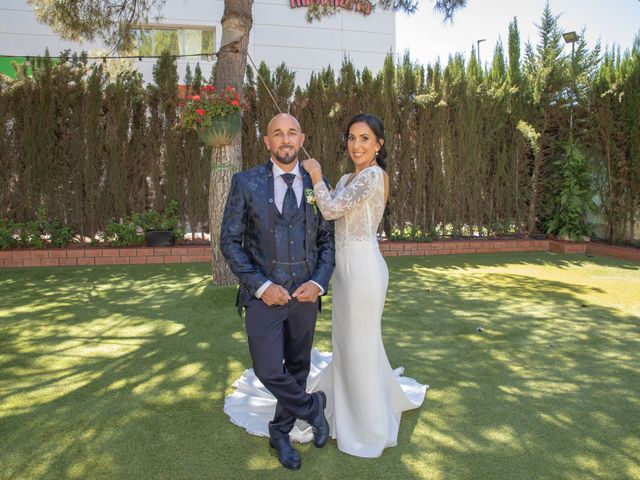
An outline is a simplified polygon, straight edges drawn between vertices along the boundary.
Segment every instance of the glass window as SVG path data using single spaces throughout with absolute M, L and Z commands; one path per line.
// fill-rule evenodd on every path
M 144 56 L 153 55 L 153 31 L 148 29 L 137 29 L 133 32 L 137 49 L 137 54 Z
M 208 59 L 214 52 L 214 42 L 215 28 L 198 29 L 194 28 L 148 27 L 150 28 L 139 28 L 134 30 L 134 34 L 137 54 L 143 56 L 156 56 L 161 54 L 163 50 L 167 49 L 171 53 L 175 55 L 196 55 L 202 52 L 201 59 Z
M 171 54 L 180 55 L 178 36 L 178 30 L 156 29 L 154 32 L 154 55 L 161 55 L 167 49 Z

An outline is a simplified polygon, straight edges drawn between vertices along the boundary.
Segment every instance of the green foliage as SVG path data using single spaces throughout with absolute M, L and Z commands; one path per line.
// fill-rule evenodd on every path
M 101 241 L 106 242 L 114 246 L 133 246 L 142 245 L 144 241 L 144 235 L 136 220 L 135 216 L 130 216 L 124 218 L 119 221 L 115 220 L 110 221 L 106 226 L 104 232 L 100 233 L 99 237 Z
M 344 8 L 351 9 L 356 8 L 362 15 L 367 15 L 375 8 L 386 10 L 403 12 L 408 14 L 415 13 L 420 4 L 420 0 L 362 0 L 358 2 L 343 2 Z M 333 15 L 340 11 L 338 7 L 332 4 L 334 2 L 318 1 L 309 3 L 306 14 L 306 18 L 309 23 L 320 20 L 325 17 Z M 441 15 L 445 20 L 452 20 L 455 12 L 466 6 L 467 0 L 434 0 L 433 9 Z
M 153 8 L 160 8 L 166 0 L 138 0 L 134 2 L 126 0 L 98 1 L 92 0 L 75 0 L 71 2 L 65 2 L 46 0 L 27 0 L 34 8 L 34 12 L 39 20 L 51 26 L 53 30 L 64 38 L 75 40 L 87 40 L 91 41 L 97 38 L 104 40 L 107 44 L 121 50 L 132 46 L 134 41 L 132 30 L 135 26 L 146 23 L 149 11 Z
M 134 246 L 144 244 L 144 232 L 152 230 L 172 230 L 177 241 L 184 239 L 184 231 L 180 225 L 180 219 L 178 216 L 178 204 L 175 200 L 171 200 L 162 213 L 154 210 L 150 210 L 140 213 L 135 213 L 118 220 L 111 220 L 106 226 L 103 232 L 99 233 L 99 239 L 114 246 Z
M 18 247 L 31 248 L 64 247 L 71 243 L 75 233 L 73 228 L 64 224 L 58 220 L 48 218 L 45 208 L 38 209 L 37 218 L 21 223 L 17 223 L 9 219 L 4 219 L 0 220 L 0 249 L 8 249 Z
M 424 232 L 420 229 L 407 224 L 405 227 L 401 229 L 397 228 L 393 228 L 390 236 L 390 240 L 397 241 L 412 241 L 431 242 L 438 237 L 438 231 L 434 228 L 427 232 Z
M 19 246 L 27 248 L 45 248 L 45 242 L 42 235 L 43 233 L 41 224 L 39 220 L 32 220 L 18 225 L 18 242 Z
M 46 223 L 45 230 L 50 246 L 60 248 L 66 247 L 68 245 L 73 241 L 74 233 L 72 227 L 65 225 L 57 220 L 51 220 Z
M 526 122 L 520 119 L 517 126 L 518 131 L 522 134 L 525 139 L 529 144 L 534 154 L 537 154 L 540 148 L 539 141 L 541 134 L 535 130 L 535 128 L 530 125 Z
M 16 225 L 12 220 L 8 219 L 0 219 L 0 249 L 4 250 L 9 249 L 15 248 L 18 243 L 14 233 L 16 229 Z
M 262 81 L 268 85 L 280 109 L 297 115 L 306 134 L 305 149 L 323 163 L 323 171 L 333 184 L 352 167 L 342 141 L 346 122 L 357 113 L 370 112 L 383 118 L 391 189 L 387 222 L 399 232 L 407 225 L 420 232 L 440 232 L 440 236 L 482 236 L 534 232 L 547 227 L 558 207 L 564 172 L 555 161 L 563 154 L 560 142 L 573 137 L 587 154 L 602 217 L 606 223 L 605 238 L 632 243 L 640 212 L 640 59 L 640 47 L 622 53 L 613 48 L 600 59 L 598 45 L 589 50 L 582 37 L 575 45 L 573 60 L 564 45 L 558 20 L 547 6 L 540 21 L 540 37 L 535 45 L 527 44 L 522 55 L 516 19 L 509 25 L 507 45 L 498 47 L 483 69 L 474 58 L 454 55 L 445 63 L 418 65 L 405 53 L 399 63 L 389 54 L 380 72 L 358 71 L 347 58 L 338 70 L 328 68 L 314 73 L 306 86 L 295 86 L 295 74 L 284 65 L 271 69 L 261 63 L 258 74 L 249 67 L 242 95 L 249 108 L 243 115 L 242 137 L 243 169 L 264 163 L 269 156 L 262 143 L 268 121 L 277 111 Z M 47 205 L 50 217 L 62 220 L 90 239 L 114 218 L 125 218 L 133 212 L 162 212 L 173 198 L 180 206 L 175 215 L 181 225 L 190 224 L 194 230 L 208 223 L 208 196 L 211 148 L 203 147 L 194 131 L 176 128 L 179 97 L 176 64 L 169 53 L 162 55 L 154 70 L 155 85 L 144 87 L 139 73 L 125 70 L 110 75 L 101 65 L 89 66 L 84 55 L 65 55 L 34 61 L 32 78 L 24 72 L 16 81 L 0 80 L 0 145 L 0 186 L 0 216 L 18 224 L 29 222 L 40 205 Z M 191 94 L 201 94 L 200 75 L 198 66 L 188 80 Z
M 180 226 L 180 219 L 178 215 L 178 204 L 175 200 L 171 200 L 162 213 L 152 210 L 137 214 L 133 216 L 134 223 L 146 231 L 151 230 L 173 230 L 176 240 L 178 241 L 184 238 L 184 231 Z
M 587 157 L 575 143 L 567 142 L 563 144 L 565 154 L 554 163 L 560 172 L 562 179 L 557 196 L 557 205 L 547 225 L 547 233 L 552 233 L 561 236 L 567 236 L 576 241 L 581 241 L 583 236 L 588 236 L 590 232 L 587 222 L 587 215 L 595 210 L 595 205 L 593 201 L 592 174 Z

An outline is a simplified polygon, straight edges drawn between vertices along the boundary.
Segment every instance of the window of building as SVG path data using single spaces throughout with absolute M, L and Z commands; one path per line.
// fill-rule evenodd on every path
M 205 59 L 214 52 L 215 27 L 192 27 L 150 26 L 148 27 L 142 27 L 134 30 L 134 34 L 136 39 L 136 53 L 141 56 L 156 56 L 161 54 L 165 50 L 169 50 L 170 53 L 176 55 L 193 55 L 201 53 L 205 54 L 199 58 Z

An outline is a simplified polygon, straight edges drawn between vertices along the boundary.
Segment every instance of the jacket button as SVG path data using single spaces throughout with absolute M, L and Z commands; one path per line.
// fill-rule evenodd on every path
M 268 200 L 270 204 L 274 202 L 273 198 L 269 198 L 269 200 Z

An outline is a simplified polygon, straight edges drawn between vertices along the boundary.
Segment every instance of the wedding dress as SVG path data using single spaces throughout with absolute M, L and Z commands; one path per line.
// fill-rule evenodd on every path
M 327 396 L 326 415 L 330 425 L 331 433 L 341 451 L 358 457 L 379 457 L 385 448 L 396 445 L 401 413 L 406 410 L 417 408 L 422 404 L 428 387 L 402 375 L 403 368 L 392 370 L 382 343 L 381 322 L 388 281 L 387 266 L 379 250 L 376 234 L 384 209 L 384 174 L 381 168 L 374 166 L 361 171 L 347 185 L 348 175 L 343 175 L 332 194 L 322 181 L 314 186 L 316 201 L 324 217 L 335 222 L 336 265 L 332 279 L 332 354 L 312 350 L 312 364 L 307 383 L 307 391 L 324 391 Z M 233 422 L 253 434 L 268 436 L 268 422 L 273 418 L 276 400 L 249 369 L 234 383 L 235 391 L 225 399 L 225 411 Z M 292 441 L 309 442 L 313 437 L 311 429 L 306 422 L 298 421 L 290 434 Z

